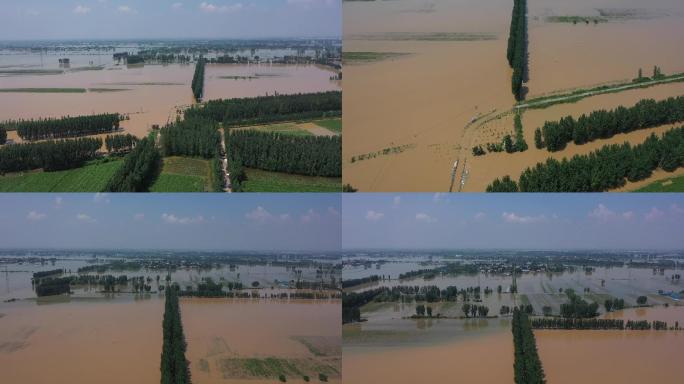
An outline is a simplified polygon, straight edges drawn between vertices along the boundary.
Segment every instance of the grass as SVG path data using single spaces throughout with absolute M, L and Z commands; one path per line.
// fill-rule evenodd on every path
M 200 192 L 209 191 L 211 187 L 210 183 L 211 177 L 210 173 L 211 169 L 208 160 L 195 158 L 179 157 L 166 157 L 164 160 L 161 174 L 150 189 L 151 192 Z
M 392 33 L 387 33 L 363 35 L 353 36 L 353 39 L 384 41 L 478 41 L 495 40 L 498 38 L 496 34 L 490 33 L 478 33 L 458 32 L 454 33 L 446 32 L 413 33 L 403 32 L 390 32 Z
M 275 124 L 256 126 L 247 128 L 247 129 L 254 130 L 262 132 L 277 133 L 285 135 L 298 136 L 310 136 L 313 134 L 306 130 L 300 128 L 297 123 L 281 123 L 279 124 Z
M 637 190 L 634 192 L 684 192 L 684 175 L 681 176 L 659 180 Z
M 246 169 L 248 179 L 244 184 L 243 188 L 245 192 L 341 192 L 342 188 L 341 178 L 337 178 L 315 177 L 265 171 L 256 169 Z
M 0 71 L 0 75 L 47 75 L 62 74 L 65 72 L 62 70 L 57 69 L 53 70 L 39 69 L 4 69 Z
M 319 126 L 337 134 L 341 134 L 342 132 L 342 120 L 338 118 L 339 119 L 330 119 L 314 121 L 313 123 Z
M 342 57 L 344 63 L 369 63 L 381 61 L 388 59 L 392 59 L 402 57 L 410 54 L 406 53 L 385 52 L 343 52 Z
M 102 93 L 115 92 L 130 91 L 130 89 L 114 88 L 89 88 L 88 90 L 89 92 Z
M 339 376 L 339 371 L 332 364 L 314 359 L 291 358 L 269 357 L 262 358 L 250 357 L 243 358 L 235 357 L 236 358 L 220 359 L 219 363 L 224 378 L 242 378 L 246 379 L 263 378 L 278 379 L 284 376 L 285 379 L 290 378 L 302 378 L 303 376 L 316 377 L 322 374 L 325 376 Z
M 118 159 L 108 161 L 104 160 L 94 161 L 83 167 L 66 171 L 50 172 L 40 172 L 42 171 L 8 175 L 0 177 L 0 192 L 99 192 L 103 190 L 109 180 L 122 164 L 122 160 Z
M 4 88 L 0 89 L 0 93 L 85 93 L 87 89 L 83 88 Z

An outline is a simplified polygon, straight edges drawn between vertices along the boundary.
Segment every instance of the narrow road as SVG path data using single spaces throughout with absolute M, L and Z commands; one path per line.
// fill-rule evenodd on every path
M 227 152 L 225 142 L 225 134 L 224 127 L 220 129 L 222 151 L 220 155 L 221 155 L 221 162 L 225 180 L 224 181 L 224 192 L 232 193 L 232 183 L 231 185 L 230 175 L 228 171 L 228 167 Z

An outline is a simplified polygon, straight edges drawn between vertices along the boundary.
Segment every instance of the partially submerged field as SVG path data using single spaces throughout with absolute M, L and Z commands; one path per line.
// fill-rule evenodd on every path
M 181 299 L 181 308 L 185 333 L 188 344 L 187 356 L 190 361 L 193 383 L 274 383 L 280 375 L 285 375 L 288 382 L 305 382 L 304 376 L 308 376 L 311 382 L 319 382 L 319 374 L 323 374 L 331 382 L 341 382 L 341 347 L 339 319 L 341 315 L 339 301 L 321 302 L 299 301 L 295 302 L 216 299 Z
M 400 0 L 391 2 L 344 2 L 345 53 L 351 62 L 346 68 L 345 103 L 346 137 L 343 153 L 344 182 L 362 191 L 451 191 L 482 192 L 495 178 L 508 175 L 516 179 L 524 169 L 550 157 L 561 158 L 586 153 L 611 143 L 641 143 L 651 132 L 662 133 L 672 126 L 652 128 L 578 146 L 572 145 L 554 154 L 534 148 L 534 130 L 548 120 L 557 120 L 566 115 L 576 116 L 603 108 L 628 107 L 645 98 L 661 99 L 684 94 L 681 82 L 590 97 L 572 104 L 561 104 L 543 109 L 526 110 L 522 117 L 524 137 L 529 150 L 510 154 L 504 152 L 473 156 L 472 149 L 475 145 L 500 144 L 505 135 L 514 135 L 513 112 L 514 100 L 510 92 L 511 72 L 506 62 L 506 45 L 512 4 L 494 0 L 471 4 L 438 1 L 421 6 L 408 1 Z M 641 67 L 644 76 L 651 76 L 655 65 L 667 75 L 684 72 L 684 56 L 678 46 L 683 24 L 681 3 L 668 0 L 658 0 L 647 9 L 637 1 L 583 0 L 570 4 L 529 0 L 529 81 L 525 84 L 527 99 L 609 84 L 632 82 Z M 442 40 L 420 38 L 426 34 L 457 32 L 462 34 L 491 33 L 495 40 L 481 38 Z M 415 38 L 389 38 L 399 33 Z

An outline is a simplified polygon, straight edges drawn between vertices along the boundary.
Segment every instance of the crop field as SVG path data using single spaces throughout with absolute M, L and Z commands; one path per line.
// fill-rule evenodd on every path
M 210 168 L 209 161 L 202 159 L 179 157 L 166 157 L 164 161 L 162 172 L 150 190 L 152 192 L 202 192 L 210 190 Z
M 337 178 L 313 177 L 289 174 L 252 169 L 247 169 L 247 181 L 244 185 L 244 192 L 340 192 L 342 188 L 341 179 Z
M 679 192 L 684 191 L 684 176 L 680 176 L 678 177 L 668 178 L 668 179 L 656 181 L 634 192 Z
M 97 161 L 80 168 L 65 171 L 51 172 L 28 172 L 0 177 L 0 192 L 98 192 L 103 190 L 109 180 L 122 164 L 122 160 L 114 160 L 112 161 Z

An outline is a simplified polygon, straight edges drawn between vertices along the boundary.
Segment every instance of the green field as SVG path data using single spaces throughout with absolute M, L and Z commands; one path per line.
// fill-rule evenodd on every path
M 263 125 L 244 128 L 246 129 L 259 131 L 263 132 L 276 133 L 284 135 L 299 136 L 310 136 L 313 134 L 306 130 L 301 128 L 298 123 L 276 123 L 278 124 Z
M 9 175 L 0 177 L 0 192 L 99 192 L 103 190 L 109 180 L 122 164 L 122 160 L 119 159 L 110 161 L 103 160 L 92 162 L 84 167 L 65 171 L 51 172 L 40 172 L 40 171 Z
M 341 178 L 312 177 L 259 170 L 255 169 L 247 169 L 246 173 L 248 179 L 243 186 L 244 192 L 341 192 L 342 188 Z
M 684 192 L 684 176 L 680 176 L 678 177 L 670 178 L 662 180 L 659 180 L 648 185 L 635 191 L 636 192 Z
M 83 88 L 1 88 L 0 93 L 85 93 L 87 89 Z
M 338 118 L 336 119 L 330 119 L 314 121 L 313 123 L 319 126 L 329 130 L 337 134 L 341 134 L 342 132 L 342 120 Z
M 210 165 L 208 160 L 194 158 L 176 157 L 166 157 L 164 161 L 162 172 L 154 184 L 150 189 L 151 192 L 202 192 L 211 190 L 211 184 Z

